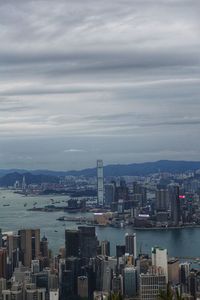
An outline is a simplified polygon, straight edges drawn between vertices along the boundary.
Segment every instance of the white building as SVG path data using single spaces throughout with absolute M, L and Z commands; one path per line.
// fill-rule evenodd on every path
M 104 204 L 104 187 L 103 170 L 103 161 L 101 160 L 97 160 L 97 197 L 98 205 L 103 206 Z
M 163 249 L 158 247 L 153 247 L 152 250 L 152 266 L 156 267 L 157 268 L 161 268 L 166 278 L 166 282 L 168 282 L 168 260 L 167 249 Z
M 50 300 L 59 300 L 59 291 L 57 290 L 51 290 L 50 293 Z

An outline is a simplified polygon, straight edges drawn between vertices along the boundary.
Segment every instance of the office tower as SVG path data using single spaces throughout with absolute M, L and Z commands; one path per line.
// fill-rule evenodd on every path
M 159 211 L 166 211 L 168 209 L 169 197 L 168 190 L 164 189 L 160 189 L 156 191 L 156 210 Z
M 171 214 L 172 220 L 174 224 L 174 225 L 178 225 L 181 220 L 181 207 L 179 193 L 179 187 L 177 186 L 170 186 L 169 191 L 171 207 Z
M 66 269 L 65 264 L 65 259 L 59 259 L 58 268 L 58 272 L 59 284 L 59 288 L 61 291 L 63 279 L 63 274 Z
M 43 239 L 40 241 L 40 248 L 41 256 L 43 257 L 47 257 L 49 256 L 48 245 L 48 241 L 45 235 L 41 238 Z
M 137 257 L 137 252 L 136 237 L 136 233 L 130 234 L 126 233 L 125 238 L 125 252 L 129 254 L 134 256 L 134 259 L 138 258 Z
M 140 299 L 143 300 L 154 300 L 158 299 L 158 296 L 161 290 L 164 291 L 166 291 L 166 287 L 167 287 L 166 283 L 166 279 L 165 275 L 152 274 L 146 273 L 148 274 L 140 274 L 139 278 L 140 286 Z
M 88 298 L 88 280 L 87 276 L 78 276 L 77 278 L 78 284 L 78 288 L 77 293 L 79 297 L 84 298 Z
M 167 281 L 168 283 L 168 260 L 167 249 L 163 249 L 158 247 L 153 247 L 152 250 L 152 266 L 156 267 L 157 269 L 160 268 L 162 269 L 164 275 L 165 275 Z
M 105 205 L 106 207 L 110 207 L 113 202 L 114 202 L 115 198 L 115 185 L 111 183 L 109 184 L 105 184 L 104 187 L 104 191 Z
M 193 299 L 198 299 L 196 294 L 197 292 L 197 275 L 195 271 L 191 271 L 189 276 L 188 278 L 188 282 L 189 292 L 193 297 Z
M 113 273 L 115 269 L 115 267 L 111 266 L 110 262 L 108 258 L 107 258 L 103 260 L 102 265 L 102 273 L 101 280 L 102 290 L 107 291 L 111 291 L 112 286 L 111 285 L 112 281 Z
M 38 260 L 32 260 L 31 265 L 31 272 L 34 273 L 39 273 L 40 271 L 40 261 Z
M 95 227 L 79 226 L 78 228 L 80 235 L 80 256 L 83 258 L 89 258 L 96 257 L 97 251 L 97 247 L 98 243 L 97 238 L 95 232 Z
M 73 257 L 78 257 L 80 254 L 80 232 L 79 230 L 75 230 L 69 229 L 70 230 L 65 230 L 65 243 L 66 257 L 75 256 Z
M 52 290 L 57 290 L 59 286 L 58 283 L 58 276 L 59 275 L 50 273 L 49 276 L 49 289 Z
M 94 264 L 95 264 L 95 259 L 92 259 L 89 264 L 83 267 L 82 268 L 82 275 L 87 277 L 88 281 L 88 300 L 92 300 L 93 298 L 93 293 L 96 288 L 96 276 Z
M 20 261 L 21 259 L 23 265 L 26 266 L 30 267 L 31 265 L 31 261 L 39 257 L 40 251 L 40 229 L 22 229 L 24 230 L 19 230 L 18 235 L 19 233 L 19 243 L 20 257 Z
M 51 290 L 50 293 L 50 300 L 59 300 L 59 290 Z
M 12 270 L 14 270 L 14 268 L 18 266 L 19 260 L 19 237 L 18 235 L 14 235 L 12 232 L 6 235 L 6 246 L 8 253 L 8 257 L 10 262 L 12 266 Z
M 136 296 L 137 292 L 137 269 L 134 267 L 125 267 L 124 270 L 124 295 L 127 297 L 132 297 Z
M 41 288 L 46 289 L 47 292 L 49 288 L 49 276 L 48 272 L 44 271 L 38 273 L 32 274 L 32 279 L 33 283 L 35 283 L 37 288 Z
M 7 274 L 7 249 L 5 248 L 0 248 L 0 278 L 6 278 Z
M 168 262 L 168 279 L 169 283 L 173 284 L 174 285 L 178 284 L 179 282 L 179 260 L 177 259 L 170 259 Z
M 67 299 L 74 295 L 73 290 L 73 284 L 72 271 L 68 270 L 66 270 L 63 272 L 61 286 L 60 290 L 61 298 L 62 300 Z
M 117 294 L 117 293 L 121 293 L 119 294 L 123 295 L 123 279 L 122 275 L 117 275 L 116 273 L 113 277 L 112 282 L 112 291 Z
M 186 262 L 184 263 L 180 263 L 179 266 L 179 273 L 181 288 L 182 292 L 188 292 L 188 290 L 189 280 L 188 280 L 190 272 L 190 263 Z
M 103 206 L 104 204 L 104 187 L 103 170 L 103 161 L 101 160 L 97 160 L 97 202 L 99 206 Z
M 66 270 L 70 270 L 71 271 L 71 275 L 72 287 L 73 294 L 77 294 L 77 277 L 81 275 L 81 259 L 76 257 L 69 257 L 67 258 L 66 259 Z
M 101 254 L 105 256 L 110 256 L 110 242 L 106 240 L 105 240 L 101 242 Z

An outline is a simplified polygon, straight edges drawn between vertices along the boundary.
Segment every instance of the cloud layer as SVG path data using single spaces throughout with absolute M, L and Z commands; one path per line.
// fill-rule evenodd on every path
M 20 0 L 16 2 L 11 0 L 0 2 L 0 163 L 2 168 L 15 167 L 63 169 L 76 169 L 94 165 L 97 158 L 103 158 L 106 163 L 123 163 L 162 159 L 183 159 L 200 160 L 200 141 L 199 137 L 200 123 L 200 22 L 199 18 L 200 4 L 198 0 L 150 0 L 96 1 L 90 0 L 64 1 L 26 1 Z

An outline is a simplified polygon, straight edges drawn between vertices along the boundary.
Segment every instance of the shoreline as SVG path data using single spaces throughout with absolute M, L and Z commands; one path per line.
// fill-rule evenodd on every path
M 172 230 L 181 229 L 196 228 L 200 228 L 200 225 L 187 225 L 189 226 L 185 225 L 187 226 L 180 226 L 174 227 L 176 226 L 170 227 L 153 227 L 149 228 L 145 227 L 132 227 L 133 229 L 138 230 L 166 230 L 164 231 Z

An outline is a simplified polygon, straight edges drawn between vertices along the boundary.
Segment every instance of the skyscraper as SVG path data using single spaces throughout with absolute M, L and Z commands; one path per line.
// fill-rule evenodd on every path
M 174 225 L 178 225 L 181 220 L 181 208 L 179 194 L 179 186 L 170 186 L 170 194 L 171 210 L 171 214 Z
M 19 230 L 18 235 L 19 233 L 19 244 L 20 254 L 20 258 L 24 266 L 30 267 L 31 265 L 31 261 L 39 257 L 40 251 L 40 229 L 22 229 L 24 230 Z
M 99 206 L 103 206 L 104 204 L 104 187 L 103 170 L 103 161 L 101 160 L 97 160 L 97 202 Z
M 128 297 L 132 297 L 136 296 L 137 290 L 137 270 L 136 268 L 132 266 L 133 267 L 128 267 L 124 268 L 124 294 Z
M 168 200 L 169 202 L 168 190 L 164 189 L 160 189 L 156 191 L 156 207 L 157 211 L 166 211 L 168 208 Z
M 152 250 L 152 266 L 155 266 L 157 268 L 161 268 L 163 273 L 164 274 L 166 278 L 166 282 L 168 282 L 168 260 L 167 249 L 163 249 L 158 247 L 153 247 Z
M 91 258 L 96 256 L 97 254 L 97 249 L 98 241 L 95 232 L 95 227 L 79 226 L 78 229 L 80 233 L 80 256 L 83 258 Z
M 65 241 L 66 257 L 75 256 L 73 257 L 78 257 L 80 253 L 80 231 L 78 230 L 68 229 L 70 230 L 65 230 Z
M 0 278 L 6 278 L 6 277 L 7 273 L 6 275 L 7 261 L 7 249 L 5 248 L 0 248 Z
M 140 274 L 139 278 L 140 286 L 140 299 L 143 300 L 153 300 L 158 299 L 158 296 L 161 290 L 166 291 L 166 277 L 163 275 L 155 274 L 151 273 L 153 274 L 146 273 L 148 274 Z
M 135 233 L 131 234 L 128 234 L 128 232 L 125 236 L 125 241 L 126 253 L 127 253 L 134 256 L 134 259 L 138 258 L 137 257 L 136 240 L 136 235 Z
M 110 207 L 113 202 L 114 202 L 115 198 L 115 185 L 112 183 L 108 184 L 105 184 L 104 187 L 105 205 L 106 207 Z
M 101 242 L 101 254 L 105 256 L 110 256 L 110 242 L 106 240 L 105 240 Z

